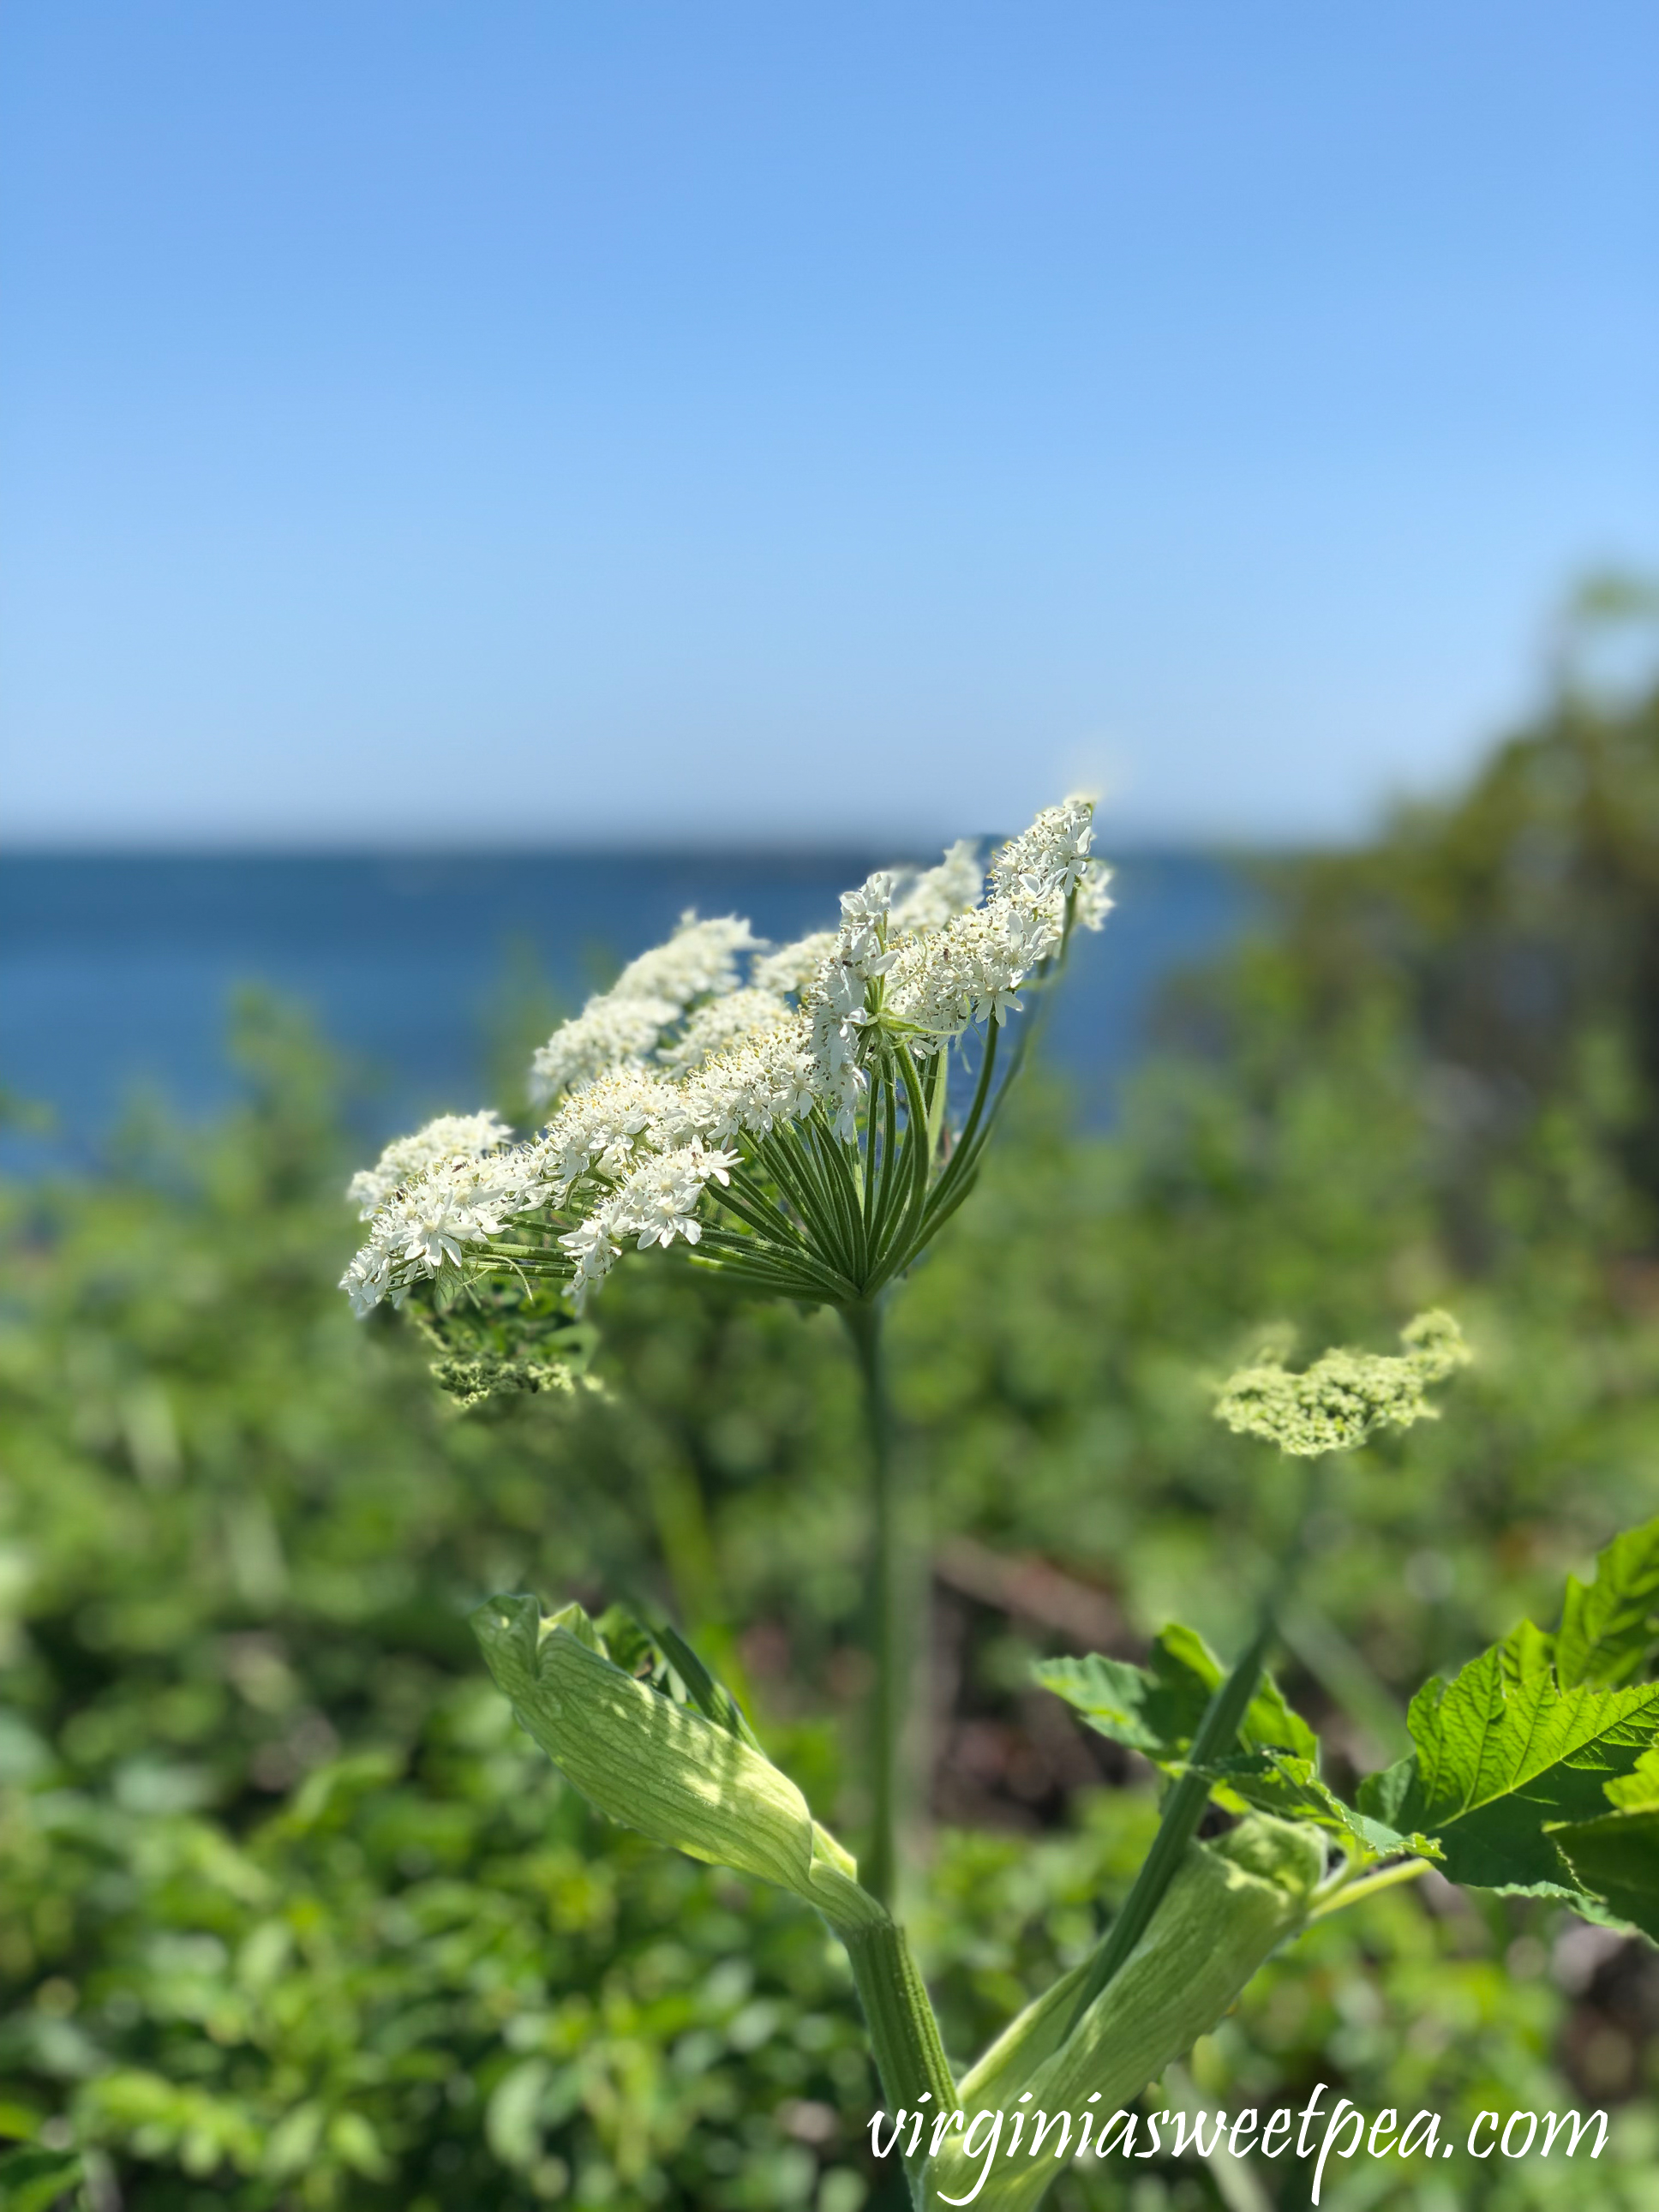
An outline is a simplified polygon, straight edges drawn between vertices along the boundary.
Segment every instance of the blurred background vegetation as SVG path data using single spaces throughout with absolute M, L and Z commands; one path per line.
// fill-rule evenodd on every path
M 93 2212 L 648 2205 L 842 2212 L 899 2201 L 866 2157 L 872 2087 L 847 1972 L 822 1928 L 787 1899 L 649 1848 L 591 1816 L 515 1730 L 477 1659 L 465 1615 L 492 1589 L 645 1596 L 670 1608 L 746 1682 L 764 1738 L 826 1815 L 856 1831 L 850 1746 L 860 1712 L 862 1487 L 848 1359 L 833 1322 L 744 1304 L 663 1265 L 623 1269 L 601 1304 L 600 1390 L 457 1413 L 431 1389 L 412 1332 L 353 1322 L 334 1284 L 349 1246 L 350 1084 L 293 1011 L 250 997 L 234 1031 L 246 1103 L 207 1132 L 137 1117 L 102 1178 L 5 1188 L 0 1322 L 0 2128 L 41 2153 L 13 2201 L 55 2202 L 50 2151 L 84 2145 Z M 1659 1501 L 1659 691 L 1595 691 L 1569 659 L 1552 705 L 1453 802 L 1404 811 L 1368 851 L 1268 869 L 1269 919 L 1247 945 L 1180 985 L 1110 1134 L 1074 1135 L 1070 1101 L 1035 1083 L 979 1192 L 896 1306 L 895 1385 L 930 1504 L 933 1589 L 921 1945 L 957 2057 L 1094 1936 L 1150 1832 L 1151 1782 L 1026 1684 L 1033 1654 L 1094 1647 L 1132 1655 L 1172 1614 L 1226 1645 L 1240 1630 L 1274 1462 L 1209 1424 L 1205 1388 L 1266 1322 L 1379 1348 L 1425 1303 L 1454 1307 L 1480 1353 L 1440 1421 L 1336 1465 L 1285 1673 L 1292 1694 L 1355 1766 L 1394 1755 L 1408 1692 L 1530 1612 L 1551 1620 L 1564 1575 Z M 1432 1879 L 1326 1922 L 1271 1966 L 1190 2067 L 1196 2094 L 1264 2107 L 1328 2081 L 1366 2110 L 1473 2112 L 1607 2104 L 1617 2124 L 1600 2164 L 1387 2161 L 1328 2174 L 1323 2201 L 1350 2211 L 1659 2206 L 1659 1958 L 1537 1901 L 1481 1901 Z M 1058 2206 L 1300 2208 L 1312 2178 L 1285 2160 L 1245 2182 L 1193 2163 L 1067 2179 Z

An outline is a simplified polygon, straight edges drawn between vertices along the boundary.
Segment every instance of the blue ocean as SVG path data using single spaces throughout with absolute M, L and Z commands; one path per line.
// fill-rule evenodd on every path
M 7 1141 L 9 1164 L 95 1168 L 125 1108 L 145 1093 L 191 1118 L 208 1115 L 234 1095 L 234 1076 L 225 1053 L 228 1009 L 239 986 L 260 984 L 304 1006 L 362 1077 L 366 1141 L 410 1127 L 429 1113 L 483 1103 L 491 1035 L 507 998 L 536 977 L 570 1012 L 624 959 L 665 937 L 683 911 L 745 914 L 763 935 L 780 942 L 834 921 L 837 893 L 892 854 L 582 853 L 498 855 L 13 855 L 0 861 L 0 1082 L 12 1097 L 50 1109 L 51 1135 Z M 1158 988 L 1175 969 L 1217 951 L 1247 923 L 1256 896 L 1235 865 L 1197 852 L 1142 852 L 1116 863 L 1117 908 L 1099 938 L 1084 937 L 1050 1019 L 1044 1049 L 1091 1124 L 1109 1121 L 1118 1084 L 1141 1051 Z

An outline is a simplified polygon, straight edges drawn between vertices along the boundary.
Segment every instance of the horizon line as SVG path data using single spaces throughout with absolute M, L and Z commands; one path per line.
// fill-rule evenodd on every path
M 426 842 L 276 840 L 159 842 L 5 838 L 0 841 L 0 866 L 16 860 L 154 861 L 280 860 L 386 861 L 525 860 L 534 859 L 814 861 L 859 858 L 896 848 L 907 859 L 918 844 L 930 848 L 943 842 L 896 835 L 892 837 L 854 836 L 811 841 L 750 838 L 725 841 L 599 838 L 556 842 L 526 841 Z M 1128 833 L 1114 842 L 1097 838 L 1096 851 L 1104 859 L 1198 854 L 1213 857 L 1267 858 L 1361 850 L 1372 841 L 1366 837 L 1289 834 L 1271 838 L 1243 835 L 1186 835 L 1146 830 Z M 990 853 L 1010 832 L 966 833 Z

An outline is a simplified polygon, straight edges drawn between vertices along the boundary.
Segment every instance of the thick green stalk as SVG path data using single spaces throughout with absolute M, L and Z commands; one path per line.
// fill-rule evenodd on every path
M 1267 1613 L 1248 1649 L 1212 1696 L 1189 1750 L 1188 1768 L 1170 1790 L 1154 1841 L 1125 1902 L 1083 1984 L 1073 2014 L 1073 2027 L 1106 1988 L 1146 1930 L 1203 1816 L 1212 1785 L 1206 1769 L 1229 1753 L 1257 1687 L 1273 1628 L 1271 1613 Z
M 1290 1535 L 1261 1604 L 1259 1624 L 1249 1646 L 1212 1695 L 1188 1753 L 1187 1768 L 1166 1796 L 1158 1833 L 1122 1909 L 1092 1963 L 1073 2018 L 1074 2025 L 1115 1974 L 1142 1937 L 1202 1819 L 1212 1785 L 1206 1771 L 1229 1755 L 1261 1680 L 1267 1650 L 1276 1632 L 1276 1615 L 1293 1591 L 1305 1549 L 1315 1480 L 1310 1462 L 1291 1497 Z
M 886 1389 L 879 1305 L 870 1300 L 841 1309 L 858 1358 L 872 1488 L 872 1653 L 875 1667 L 871 1729 L 872 1839 L 860 1862 L 860 1883 L 890 1910 L 896 1885 L 909 1654 L 904 1581 L 902 1516 L 894 1466 L 891 1415 Z
M 918 2112 L 924 2094 L 929 2100 L 916 2160 L 906 2163 L 913 2198 L 923 2203 L 922 2182 L 933 2117 L 954 2108 L 957 2091 L 932 2008 L 901 1928 L 885 1917 L 864 1929 L 841 1930 L 852 1966 L 890 2118 Z M 907 2120 L 904 2141 L 911 2131 Z

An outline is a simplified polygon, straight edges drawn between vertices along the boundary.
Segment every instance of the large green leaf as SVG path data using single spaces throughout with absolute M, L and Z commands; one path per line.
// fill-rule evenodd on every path
M 1598 1556 L 1595 1579 L 1587 1586 L 1570 1577 L 1555 1647 L 1557 1674 L 1564 1686 L 1594 1681 L 1618 1686 L 1635 1677 L 1659 1640 L 1659 1516 L 1646 1524 L 1617 1537 Z
M 1419 1692 L 1409 1711 L 1414 1755 L 1367 1781 L 1360 1793 L 1361 1811 L 1400 1829 L 1418 1829 L 1439 1839 L 1450 1877 L 1477 1887 L 1573 1895 L 1584 1887 L 1548 1831 L 1554 1824 L 1598 1820 L 1606 1812 L 1605 1784 L 1632 1771 L 1659 1732 L 1659 1684 L 1610 1688 L 1592 1683 L 1563 1687 L 1547 1660 L 1548 1643 L 1530 1623 L 1466 1666 L 1449 1683 L 1437 1678 Z
M 1553 1830 L 1553 1840 L 1577 1879 L 1616 1914 L 1632 1923 L 1659 1942 L 1659 1746 L 1645 1753 L 1631 1772 L 1607 1783 L 1604 1793 L 1615 1809 L 1583 1821 Z

